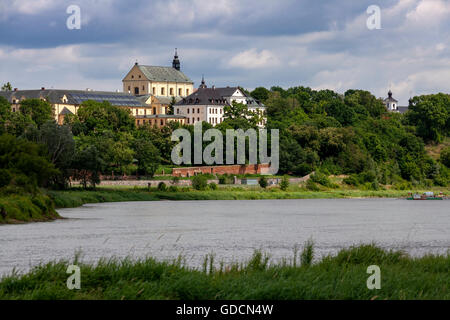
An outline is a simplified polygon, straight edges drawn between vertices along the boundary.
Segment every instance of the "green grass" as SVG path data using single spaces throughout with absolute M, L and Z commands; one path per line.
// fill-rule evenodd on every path
M 12 274 L 3 278 L 0 282 L 0 299 L 173 299 L 201 300 L 230 299 L 260 299 L 264 300 L 277 299 L 283 300 L 304 299 L 450 299 L 450 255 L 446 255 L 412 258 L 400 252 L 386 251 L 373 245 L 366 245 L 342 250 L 335 257 L 328 256 L 317 262 L 311 263 L 307 245 L 301 255 L 273 264 L 267 255 L 257 251 L 247 263 L 236 263 L 227 265 L 214 263 L 213 255 L 206 256 L 203 268 L 188 268 L 181 258 L 171 262 L 164 262 L 149 258 L 139 260 L 123 259 L 102 260 L 95 264 L 86 264 L 79 261 L 61 261 L 38 266 L 25 275 Z M 68 290 L 65 285 L 69 275 L 65 272 L 69 264 L 77 264 L 81 269 L 81 290 Z M 381 270 L 381 290 L 369 290 L 365 284 L 368 278 L 367 269 L 371 265 L 378 265 Z M 310 263 L 301 264 L 303 255 Z
M 56 219 L 60 217 L 54 208 L 52 200 L 47 196 L 40 194 L 35 195 L 27 194 L 21 195 L 0 195 L 0 212 L 4 213 L 0 217 L 0 224 L 10 223 L 31 222 L 47 221 Z
M 406 197 L 409 191 L 397 190 L 380 190 L 376 191 L 366 190 L 336 189 L 317 191 L 310 191 L 304 188 L 298 187 L 291 187 L 286 191 L 282 191 L 278 188 L 273 188 L 263 189 L 257 186 L 219 186 L 218 190 L 211 190 L 199 191 L 186 187 L 178 187 L 178 191 L 174 192 L 166 191 L 162 192 L 152 188 L 150 192 L 145 188 L 127 188 L 121 187 L 100 188 L 96 190 L 86 190 L 74 188 L 67 191 L 47 191 L 48 195 L 52 198 L 57 208 L 65 208 L 81 206 L 86 203 L 112 202 L 133 201 L 182 200 L 252 200 L 275 199 L 311 199 L 346 198 L 397 198 Z
M 57 208 L 66 208 L 77 207 L 87 203 L 115 202 L 136 201 L 152 201 L 159 200 L 153 193 L 146 192 L 142 189 L 137 189 L 129 188 L 124 190 L 122 189 L 111 189 L 89 190 L 78 189 L 74 188 L 75 189 L 64 191 L 47 191 L 47 194 L 52 198 L 54 203 Z

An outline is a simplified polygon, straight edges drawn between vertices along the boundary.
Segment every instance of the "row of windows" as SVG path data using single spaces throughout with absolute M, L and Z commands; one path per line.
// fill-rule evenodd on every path
M 143 125 L 147 124 L 152 125 L 157 125 L 158 123 L 158 119 L 150 119 L 148 120 L 144 119 L 141 121 L 142 120 L 137 120 L 137 125 Z M 165 123 L 163 119 L 159 119 L 159 123 L 162 127 Z M 181 122 L 181 120 L 179 119 L 171 120 L 173 119 L 167 121 L 172 121 Z
M 220 114 L 223 114 L 223 109 L 219 108 L 221 109 L 215 108 L 209 108 L 209 113 L 212 114 L 219 114 L 220 111 Z
M 140 92 L 139 87 L 134 87 L 134 94 L 138 95 Z M 170 96 L 174 96 L 174 88 L 169 88 L 169 94 Z M 165 88 L 160 88 L 160 95 L 165 95 L 166 93 Z M 157 92 L 156 87 L 153 87 L 152 89 L 152 93 L 153 95 L 157 95 Z M 178 96 L 182 96 L 182 88 L 179 88 L 178 91 Z M 186 89 L 186 95 L 188 95 L 190 94 L 190 90 L 188 89 Z M 145 93 L 145 86 L 142 86 L 142 92 Z M 131 92 L 131 86 L 128 86 L 128 91 Z
M 152 109 L 153 113 L 148 113 L 151 114 L 157 114 L 156 107 L 153 107 Z M 135 109 L 135 114 L 138 115 L 139 113 L 139 109 Z M 147 110 L 149 109 L 144 109 L 144 115 L 147 115 Z M 162 110 L 162 111 L 166 111 L 165 109 L 167 108 L 163 107 Z

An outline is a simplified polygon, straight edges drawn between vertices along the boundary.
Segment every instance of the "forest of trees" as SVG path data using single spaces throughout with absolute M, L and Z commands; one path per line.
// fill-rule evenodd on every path
M 381 184 L 440 186 L 448 186 L 450 179 L 450 148 L 443 149 L 439 159 L 434 159 L 425 151 L 425 145 L 443 142 L 450 136 L 450 95 L 438 94 L 414 97 L 410 102 L 409 110 L 406 114 L 388 113 L 383 103 L 369 92 L 360 90 L 348 90 L 344 95 L 328 90 L 315 91 L 309 88 L 297 87 L 286 89 L 275 87 L 268 89 L 260 87 L 249 93 L 266 105 L 267 129 L 280 129 L 280 174 L 302 176 L 314 171 L 329 175 L 349 174 L 345 182 L 357 186 L 362 185 L 376 188 Z M 48 102 L 35 99 L 23 101 L 19 112 L 12 112 L 8 101 L 0 96 L 0 188 L 26 188 L 31 191 L 39 187 L 56 188 L 66 188 L 70 177 L 80 180 L 85 187 L 99 183 L 100 175 L 132 175 L 153 176 L 160 165 L 171 165 L 171 151 L 175 143 L 171 141 L 171 132 L 181 126 L 174 122 L 163 128 L 147 126 L 135 127 L 134 119 L 128 110 L 105 103 L 87 101 L 80 107 L 77 115 L 66 116 L 65 125 L 59 126 L 53 119 L 51 106 Z M 257 129 L 258 115 L 249 113 L 244 105 L 234 104 L 225 110 L 226 120 L 215 127 L 225 133 L 225 129 Z M 203 131 L 212 127 L 209 123 L 203 123 Z M 193 133 L 193 126 L 183 126 Z

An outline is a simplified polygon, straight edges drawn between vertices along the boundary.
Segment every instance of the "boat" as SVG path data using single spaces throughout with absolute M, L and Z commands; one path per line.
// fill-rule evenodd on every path
M 406 199 L 409 200 L 444 200 L 445 198 L 445 196 L 441 191 L 439 195 L 435 195 L 434 192 L 424 192 L 423 194 L 413 193 L 415 194 L 409 193 Z

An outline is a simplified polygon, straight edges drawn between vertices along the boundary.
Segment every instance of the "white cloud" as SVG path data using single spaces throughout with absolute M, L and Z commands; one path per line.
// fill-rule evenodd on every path
M 255 69 L 276 67 L 276 66 L 280 65 L 280 61 L 271 51 L 264 49 L 259 52 L 255 48 L 248 50 L 239 53 L 233 57 L 231 59 L 228 64 L 231 67 L 241 68 L 248 69 Z

